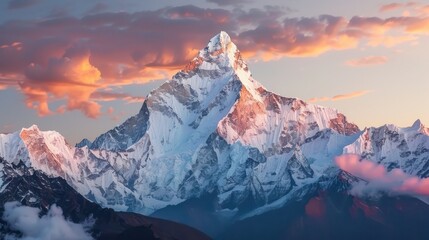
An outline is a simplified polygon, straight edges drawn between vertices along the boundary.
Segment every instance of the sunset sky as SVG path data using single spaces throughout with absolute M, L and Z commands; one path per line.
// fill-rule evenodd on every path
M 7 0 L 0 3 L 0 132 L 12 132 L 36 123 L 42 130 L 58 130 L 72 145 L 85 137 L 91 140 L 137 113 L 145 96 L 152 90 L 167 80 L 197 54 L 198 50 L 205 47 L 209 39 L 223 30 L 227 32 L 243 54 L 255 79 L 262 83 L 267 89 L 287 97 L 296 97 L 313 103 L 338 109 L 361 128 L 391 123 L 401 126 L 410 126 L 417 118 L 429 126 L 429 0 L 416 2 L 375 0 L 350 1 L 338 0 L 271 0 L 263 1 L 243 0 L 145 1 L 137 0 L 95 1 L 73 0 Z

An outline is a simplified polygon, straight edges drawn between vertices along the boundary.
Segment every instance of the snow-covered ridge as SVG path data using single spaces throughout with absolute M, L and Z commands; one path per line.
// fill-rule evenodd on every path
M 332 158 L 342 153 L 344 147 L 348 146 L 345 151 L 359 151 L 366 145 L 359 142 L 368 130 L 361 133 L 357 126 L 347 121 L 346 117 L 334 109 L 309 104 L 299 99 L 283 97 L 268 91 L 253 78 L 237 47 L 224 31 L 210 40 L 207 46 L 181 71 L 147 96 L 139 113 L 113 129 L 101 135 L 93 142 L 83 141 L 75 147 L 69 146 L 61 135 L 53 131 L 43 132 L 34 126 L 17 133 L 0 136 L 0 157 L 14 163 L 21 161 L 52 176 L 61 176 L 81 194 L 101 205 L 119 210 L 134 211 L 149 214 L 159 209 L 210 193 L 217 193 L 219 209 L 238 209 L 245 211 L 268 206 L 289 197 L 291 192 L 319 179 L 327 169 L 333 167 Z M 413 144 L 418 148 L 418 141 L 426 141 L 428 129 L 416 126 L 404 131 L 411 136 L 416 131 L 420 133 Z M 422 156 L 429 155 L 424 151 Z
M 343 149 L 344 153 L 358 154 L 364 159 L 374 161 L 383 165 L 388 169 L 399 168 L 411 175 L 422 177 L 429 177 L 429 137 L 427 128 L 418 120 L 410 127 L 401 128 L 390 124 L 375 128 L 369 128 L 365 129 L 356 141 Z

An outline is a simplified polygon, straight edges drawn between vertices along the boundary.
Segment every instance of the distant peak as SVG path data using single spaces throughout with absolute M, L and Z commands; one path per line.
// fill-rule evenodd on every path
M 428 135 L 429 135 L 429 128 L 426 128 L 424 124 L 422 123 L 420 119 L 417 119 L 410 128 L 407 128 L 412 130 L 419 131 L 421 133 Z
M 421 121 L 419 120 L 421 119 L 418 119 L 413 123 L 412 128 L 416 128 L 419 129 L 422 125 Z
M 83 140 L 75 145 L 75 147 L 82 148 L 86 146 L 89 147 L 91 146 L 92 142 L 86 138 L 83 139 Z
M 33 124 L 33 125 L 27 128 L 24 128 L 20 131 L 40 131 L 37 125 Z

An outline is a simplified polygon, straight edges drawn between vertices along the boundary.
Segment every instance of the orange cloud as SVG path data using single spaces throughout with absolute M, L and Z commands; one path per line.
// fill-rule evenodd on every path
M 91 94 L 90 98 L 97 101 L 108 101 L 123 100 L 127 102 L 128 103 L 141 103 L 144 101 L 144 97 L 133 96 L 128 94 L 122 93 L 105 92 L 101 91 L 96 91 Z
M 418 38 L 417 36 L 411 35 L 387 36 L 389 35 L 378 35 L 380 36 L 375 36 L 368 40 L 368 46 L 375 47 L 380 46 L 384 46 L 390 48 L 404 43 L 416 41 Z
M 110 119 L 110 120 L 114 121 L 118 121 L 119 120 L 122 115 L 123 117 L 123 113 L 116 113 L 115 109 L 112 107 L 108 107 L 107 111 L 106 109 L 106 114 Z
M 143 84 L 153 80 L 168 79 L 191 60 L 213 35 L 223 30 L 228 32 L 245 57 L 265 61 L 287 57 L 314 57 L 326 52 L 357 48 L 359 46 L 390 47 L 409 42 L 417 42 L 420 36 L 429 33 L 429 20 L 423 16 L 405 16 L 387 18 L 369 17 L 354 17 L 350 19 L 342 16 L 323 15 L 316 17 L 288 17 L 287 11 L 275 8 L 252 9 L 248 10 L 236 9 L 232 10 L 203 8 L 188 5 L 179 7 L 168 7 L 156 10 L 131 13 L 96 12 L 79 18 L 73 17 L 61 17 L 31 21 L 6 22 L 0 25 L 0 86 L 17 85 L 25 96 L 27 106 L 36 109 L 40 115 L 54 114 L 49 107 L 51 102 L 66 100 L 66 104 L 54 112 L 61 113 L 66 111 L 79 110 L 89 117 L 95 118 L 100 115 L 100 101 L 107 101 L 100 98 L 94 98 L 94 93 L 107 87 L 116 85 Z M 12 84 L 2 84 L 3 76 L 14 76 Z M 121 99 L 130 102 L 142 99 L 125 98 Z
M 421 7 L 417 10 L 422 14 L 425 15 L 429 15 L 429 5 L 425 5 Z
M 99 87 L 97 83 L 100 79 L 101 75 L 100 71 L 92 65 L 89 60 L 90 56 L 88 52 L 84 52 L 62 57 L 58 59 L 52 58 L 46 66 L 32 64 L 26 70 L 26 79 L 20 83 L 21 90 L 26 97 L 26 105 L 37 110 L 40 116 L 46 116 L 54 113 L 49 108 L 49 101 L 51 97 L 57 100 L 66 99 L 66 105 L 59 109 L 60 114 L 64 109 L 71 110 L 80 110 L 87 116 L 94 119 L 100 115 L 100 104 L 90 100 L 90 96 L 93 91 Z
M 388 60 L 389 59 L 385 56 L 368 56 L 366 57 L 355 59 L 350 60 L 346 62 L 346 65 L 356 67 L 372 65 L 376 65 L 385 64 Z
M 332 97 L 320 97 L 312 98 L 308 99 L 308 102 L 312 103 L 328 101 L 336 101 L 354 98 L 362 96 L 367 94 L 372 91 L 366 90 L 362 90 L 364 91 L 357 91 L 349 93 L 344 94 L 336 95 Z
M 381 191 L 393 194 L 406 194 L 420 197 L 425 196 L 429 196 L 429 178 L 421 178 L 407 174 L 400 169 L 395 169 L 388 171 L 383 165 L 364 159 L 360 159 L 360 156 L 353 154 L 347 154 L 336 157 L 334 161 L 339 168 L 353 175 L 366 181 L 366 183 L 362 182 L 354 185 L 351 191 L 353 194 L 362 195 L 369 195 L 376 194 Z
M 364 91 L 357 91 L 345 94 L 337 95 L 333 97 L 332 96 L 332 101 L 336 101 L 341 100 L 354 98 L 362 96 L 367 94 L 371 91 L 367 90 L 362 90 Z
M 381 12 L 385 12 L 399 10 L 406 8 L 415 7 L 421 4 L 417 3 L 418 2 L 408 2 L 406 3 L 393 3 L 382 5 L 379 10 Z
M 397 10 L 402 8 L 405 5 L 401 3 L 389 3 L 391 4 L 382 5 L 379 10 L 381 11 L 379 12 L 384 12 Z
M 31 88 L 31 87 L 23 85 L 21 85 L 21 91 L 24 93 L 25 97 L 26 106 L 33 109 L 37 110 L 39 116 L 46 116 L 52 114 L 48 106 L 48 95 L 46 91 Z

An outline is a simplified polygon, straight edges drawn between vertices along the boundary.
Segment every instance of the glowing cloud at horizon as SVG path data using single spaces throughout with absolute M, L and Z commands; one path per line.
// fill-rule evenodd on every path
M 409 195 L 419 197 L 429 197 L 429 178 L 421 178 L 406 173 L 400 169 L 395 169 L 388 171 L 384 166 L 368 160 L 361 159 L 359 155 L 351 154 L 347 154 L 336 157 L 334 161 L 339 168 L 353 175 L 366 181 L 355 184 L 351 190 L 351 193 L 359 196 L 364 195 L 368 195 L 370 196 L 379 194 L 381 192 L 385 192 L 392 195 Z

